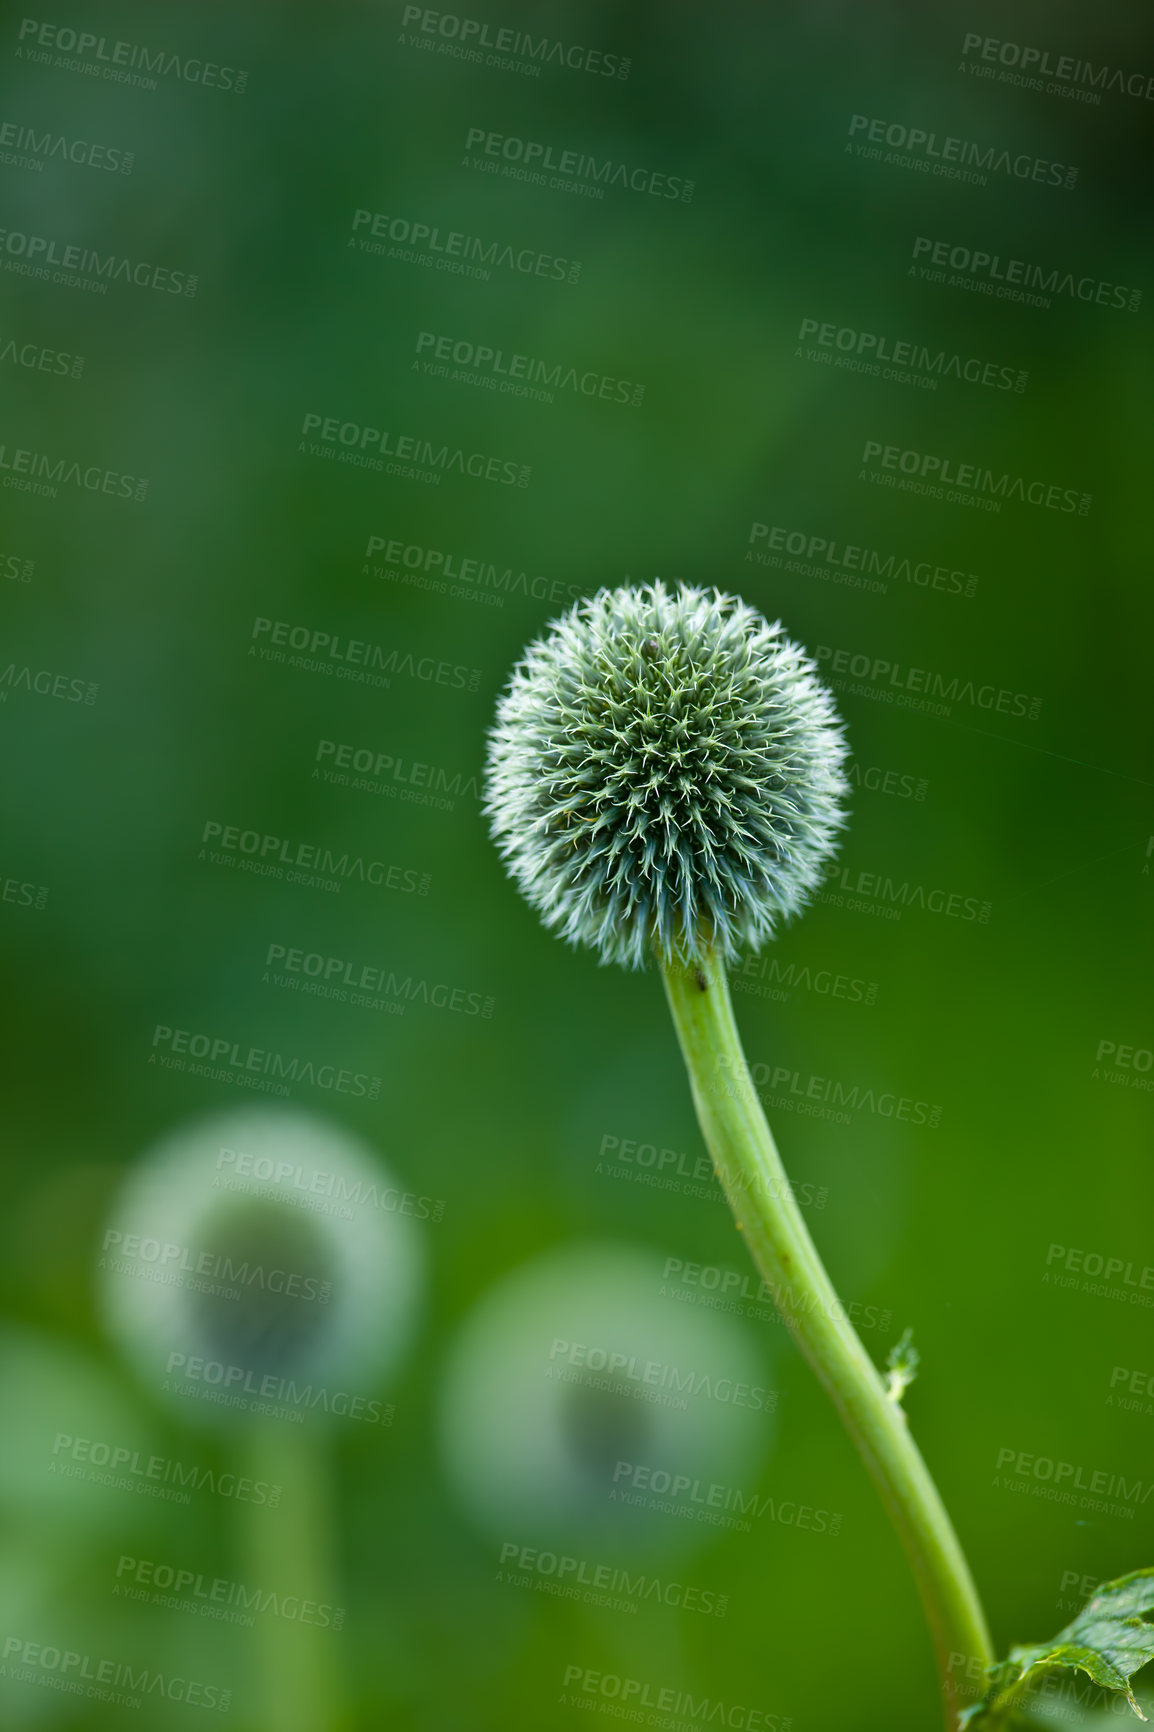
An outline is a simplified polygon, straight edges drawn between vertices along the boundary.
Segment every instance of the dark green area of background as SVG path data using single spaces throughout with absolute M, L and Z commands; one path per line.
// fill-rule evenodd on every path
M 941 1105 L 932 1130 L 859 1112 L 849 1128 L 793 1112 L 772 1115 L 790 1174 L 830 1192 L 810 1224 L 841 1292 L 893 1313 L 888 1340 L 913 1324 L 924 1368 L 906 1406 L 983 1588 L 999 1648 L 1056 1630 L 1064 1572 L 1106 1578 L 1154 1561 L 1154 1503 L 1119 1521 L 994 1487 L 1003 1447 L 1144 1480 L 1151 1470 L 1154 1413 L 1108 1406 L 1112 1368 L 1154 1369 L 1149 1310 L 1043 1283 L 1051 1243 L 1153 1264 L 1148 1093 L 1094 1076 L 1100 1042 L 1154 1047 L 1149 985 L 1149 316 L 1062 298 L 1043 311 L 921 282 L 908 272 L 918 234 L 1151 291 L 1140 212 L 1150 104 L 1117 93 L 1092 106 L 972 78 L 958 68 L 968 30 L 1154 71 L 1140 8 L 1039 10 L 560 6 L 489 19 L 631 56 L 628 81 L 553 68 L 534 80 L 408 49 L 389 6 L 108 9 L 65 23 L 249 68 L 243 96 L 169 81 L 154 95 L 18 60 L 15 14 L 0 37 L 5 117 L 87 134 L 137 151 L 131 178 L 52 163 L 41 174 L 0 166 L 0 227 L 59 236 L 198 273 L 195 299 L 118 285 L 100 297 L 2 272 L 3 332 L 88 358 L 77 382 L 2 363 L 2 440 L 150 478 L 143 505 L 65 489 L 55 501 L 4 492 L 3 551 L 36 561 L 33 582 L 3 581 L 3 663 L 48 668 L 100 684 L 91 708 L 13 691 L 4 703 L 5 874 L 50 888 L 46 910 L 2 907 L 10 1142 L 3 1217 L 5 1306 L 18 1325 L 104 1362 L 127 1391 L 133 1380 L 98 1327 L 92 1294 L 99 1231 L 120 1173 L 175 1123 L 245 1098 L 221 1085 L 148 1067 L 158 1022 L 329 1059 L 383 1078 L 379 1101 L 307 1099 L 361 1130 L 411 1188 L 446 1199 L 445 1219 L 426 1233 L 432 1278 L 418 1336 L 388 1392 L 398 1420 L 384 1437 L 341 1437 L 338 1513 L 350 1613 L 346 1652 L 358 1727 L 517 1732 L 581 1723 L 555 1700 L 571 1659 L 613 1673 L 638 1664 L 629 1622 L 493 1586 L 493 1549 L 453 1499 L 438 1459 L 433 1416 L 444 1356 L 461 1320 L 492 1281 L 546 1248 L 594 1237 L 731 1267 L 744 1256 L 724 1209 L 597 1173 L 604 1134 L 702 1152 L 657 979 L 601 969 L 547 937 L 504 879 L 473 798 L 447 813 L 326 785 L 311 775 L 320 737 L 477 777 L 494 699 L 521 647 L 558 609 L 524 594 L 491 606 L 375 578 L 364 551 L 372 534 L 474 557 L 580 590 L 658 575 L 737 590 L 801 640 L 1042 699 L 1036 722 L 956 704 L 948 720 L 844 695 L 855 763 L 929 783 L 924 801 L 859 789 L 844 864 L 991 904 L 988 925 L 908 909 L 894 922 L 822 904 L 780 938 L 779 959 L 878 983 L 871 1008 L 796 990 L 787 1002 L 737 998 L 749 1058 Z M 751 1324 L 783 1399 L 763 1480 L 845 1513 L 841 1536 L 716 1537 L 692 1566 L 732 1596 L 726 1620 L 646 1616 L 643 1673 L 791 1716 L 797 1731 L 927 1728 L 937 1720 L 929 1642 L 898 1545 L 822 1394 L 779 1330 Z M 307 411 L 414 433 L 534 465 L 527 491 L 452 477 L 428 487 L 311 460 L 297 450 Z M 491 1021 L 413 1005 L 399 1018 L 304 1001 L 261 984 L 267 946 L 280 941 L 493 995 Z M 197 856 L 207 819 L 373 855 L 432 875 L 427 898 L 346 885 L 334 896 L 210 867 Z M 361 253 L 348 244 L 356 208 L 410 217 L 582 261 L 576 286 L 499 273 L 487 284 Z M 641 409 L 571 396 L 529 404 L 413 371 L 420 330 L 518 350 L 645 384 Z M 844 153 L 855 111 L 1080 166 L 1073 192 L 1003 177 L 980 189 Z M 805 316 L 1029 369 L 1022 396 L 946 380 L 929 392 L 808 363 L 796 353 Z M 1092 493 L 1086 518 L 1013 503 L 995 515 L 869 486 L 858 474 L 867 438 Z M 471 125 L 693 178 L 690 205 L 618 190 L 595 202 L 462 168 Z M 258 615 L 481 670 L 475 694 L 404 678 L 382 693 L 250 656 Z M 969 599 L 897 581 L 882 596 L 745 559 L 755 520 L 978 574 Z M 8 1507 L 0 1595 L 10 1629 L 46 1544 Z M 100 1592 L 109 1560 L 63 1538 L 53 1592 L 66 1608 Z M 215 1528 L 160 1509 L 153 1543 L 215 1557 Z M 116 1717 L 41 1693 L 31 1723 L 103 1729 Z M 154 1614 L 122 1608 L 120 1630 L 147 1644 Z M 241 1692 L 229 1723 L 257 1732 Z

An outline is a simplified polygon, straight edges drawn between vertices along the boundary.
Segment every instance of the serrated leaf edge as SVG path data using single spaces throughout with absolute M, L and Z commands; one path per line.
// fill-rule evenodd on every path
M 982 1717 L 999 1715 L 1015 1706 L 1014 1699 L 1021 1685 L 1032 1672 L 1046 1668 L 1082 1671 L 1097 1686 L 1123 1695 L 1135 1717 L 1149 1724 L 1130 1687 L 1129 1679 L 1151 1661 L 1151 1656 L 1140 1660 L 1129 1674 L 1123 1673 L 1098 1650 L 1082 1644 L 1060 1642 L 1105 1594 L 1108 1601 L 1104 1610 L 1108 1616 L 1109 1599 L 1124 1587 L 1141 1579 L 1154 1577 L 1154 1567 L 1147 1567 L 1099 1585 L 1082 1610 L 1049 1644 L 1015 1644 L 1006 1660 L 990 1668 L 990 1688 L 985 1699 L 966 1708 L 958 1715 L 958 1728 L 963 1729 L 981 1722 Z M 1104 1682 L 1093 1674 L 1085 1663 L 1073 1657 L 1082 1652 L 1103 1670 L 1113 1671 L 1119 1683 Z M 1116 1619 L 1119 1627 L 1149 1631 L 1151 1626 L 1140 1615 Z M 1006 1674 L 1010 1667 L 1017 1667 L 1017 1676 L 1007 1679 Z

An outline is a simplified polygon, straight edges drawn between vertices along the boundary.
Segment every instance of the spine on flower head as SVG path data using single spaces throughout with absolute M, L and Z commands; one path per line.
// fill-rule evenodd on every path
M 727 594 L 684 586 L 672 592 L 659 583 L 608 590 L 579 602 L 526 651 L 500 701 L 489 744 L 486 805 L 494 838 L 512 878 L 548 928 L 616 963 L 639 968 L 653 949 L 662 961 L 693 961 L 712 948 L 728 959 L 771 938 L 777 924 L 798 912 L 820 881 L 844 820 L 846 742 L 832 699 L 805 652 L 746 603 Z

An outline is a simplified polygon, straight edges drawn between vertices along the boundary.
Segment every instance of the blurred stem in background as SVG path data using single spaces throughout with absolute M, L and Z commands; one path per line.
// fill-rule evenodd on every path
M 733 1015 L 724 965 L 714 953 L 699 965 L 662 964 L 666 991 L 688 1072 L 701 1129 L 739 1227 L 791 1333 L 825 1388 L 879 1488 L 910 1559 L 933 1636 L 941 1680 L 947 1732 L 956 1727 L 968 1663 L 972 1658 L 988 1665 L 994 1660 L 984 1614 L 967 1564 L 937 1489 L 913 1440 L 900 1404 L 891 1398 L 846 1315 L 803 1222 L 749 1073 Z
M 246 1436 L 246 1469 L 254 1481 L 282 1487 L 278 1507 L 239 1502 L 241 1577 L 247 1587 L 277 1596 L 277 1610 L 257 1614 L 253 1632 L 257 1673 L 255 1703 L 261 1732 L 335 1732 L 343 1723 L 337 1640 L 333 1627 L 280 1615 L 289 1597 L 333 1609 L 337 1601 L 331 1539 L 335 1529 L 325 1443 L 302 1426 L 271 1422 L 255 1426 Z

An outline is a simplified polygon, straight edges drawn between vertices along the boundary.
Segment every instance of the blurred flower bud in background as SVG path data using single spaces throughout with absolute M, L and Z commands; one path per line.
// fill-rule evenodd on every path
M 297 1109 L 261 1106 L 220 1114 L 175 1131 L 149 1149 L 114 1203 L 101 1243 L 102 1302 L 107 1325 L 150 1388 L 165 1391 L 187 1417 L 208 1424 L 279 1408 L 340 1415 L 350 1401 L 370 1395 L 398 1362 L 412 1335 L 423 1279 L 423 1254 L 415 1222 L 400 1212 L 403 1193 L 367 1145 L 344 1127 Z
M 704 1497 L 712 1483 L 736 1488 L 760 1473 L 773 1438 L 775 1399 L 764 1359 L 738 1321 L 715 1311 L 687 1307 L 664 1291 L 662 1258 L 648 1249 L 619 1244 L 581 1243 L 555 1249 L 505 1276 L 480 1299 L 460 1330 L 446 1367 L 439 1427 L 442 1455 L 458 1496 L 477 1525 L 492 1536 L 542 1545 L 584 1545 L 614 1556 L 664 1558 L 689 1553 L 716 1536 L 717 1528 L 698 1516 L 690 1487 Z M 694 1520 L 670 1513 L 676 1501 L 694 1510 Z

